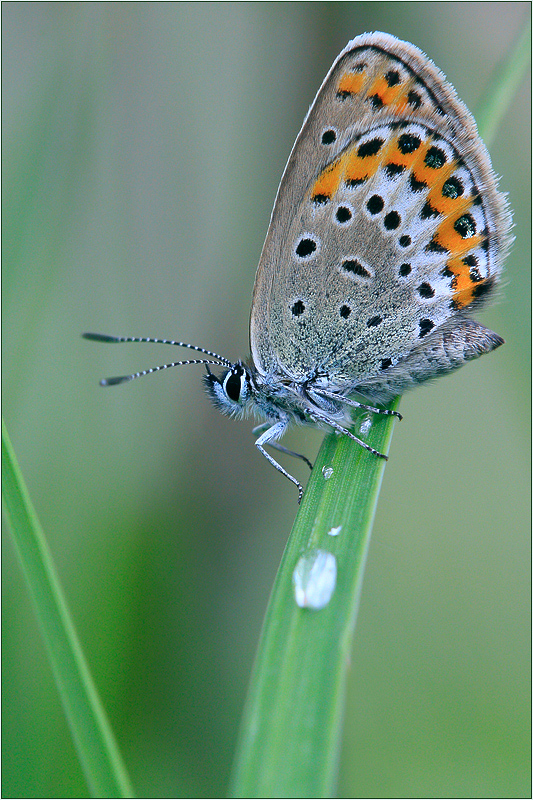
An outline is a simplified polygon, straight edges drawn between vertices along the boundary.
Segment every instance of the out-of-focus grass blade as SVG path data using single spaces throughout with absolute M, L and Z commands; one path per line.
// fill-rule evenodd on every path
M 488 147 L 492 143 L 498 127 L 508 108 L 516 90 L 523 78 L 527 67 L 531 59 L 531 21 L 529 20 L 517 40 L 513 50 L 493 77 L 478 106 L 476 114 L 477 125 L 481 136 Z
M 3 507 L 32 597 L 58 689 L 77 750 L 92 796 L 102 798 L 133 797 L 131 786 L 114 738 L 91 677 L 56 575 L 53 561 L 15 457 L 7 431 L 2 420 L 2 495 Z

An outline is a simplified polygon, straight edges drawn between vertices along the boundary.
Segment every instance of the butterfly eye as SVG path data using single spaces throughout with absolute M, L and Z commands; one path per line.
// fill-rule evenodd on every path
M 223 383 L 223 387 L 229 399 L 236 403 L 240 401 L 243 387 L 244 375 L 244 369 L 240 367 L 235 371 L 229 371 L 226 376 Z

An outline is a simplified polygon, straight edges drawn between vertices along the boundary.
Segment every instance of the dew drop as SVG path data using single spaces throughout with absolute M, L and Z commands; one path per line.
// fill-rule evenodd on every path
M 299 559 L 293 573 L 293 583 L 296 603 L 299 607 L 317 610 L 324 608 L 331 598 L 336 585 L 337 567 L 335 557 L 327 551 L 316 549 L 309 552 Z
M 359 427 L 359 431 L 364 437 L 368 434 L 371 428 L 372 424 L 372 419 L 368 414 L 361 422 Z
M 322 469 L 322 473 L 324 477 L 325 480 L 329 480 L 333 474 L 334 471 L 332 467 L 328 467 L 324 466 Z

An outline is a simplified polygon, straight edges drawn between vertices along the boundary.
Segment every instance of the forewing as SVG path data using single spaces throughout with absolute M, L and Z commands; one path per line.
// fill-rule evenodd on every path
M 252 356 L 258 372 L 302 380 L 317 373 L 330 375 L 340 387 L 358 383 L 404 358 L 421 339 L 456 313 L 480 302 L 493 288 L 510 242 L 510 217 L 504 197 L 498 190 L 487 152 L 478 135 L 473 117 L 433 63 L 416 47 L 381 32 L 354 38 L 336 60 L 321 87 L 298 136 L 282 178 L 256 276 L 250 326 Z

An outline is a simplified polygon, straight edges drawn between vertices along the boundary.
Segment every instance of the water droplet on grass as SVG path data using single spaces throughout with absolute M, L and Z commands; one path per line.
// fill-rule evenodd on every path
M 293 580 L 296 604 L 301 607 L 317 610 L 324 608 L 330 600 L 336 585 L 337 568 L 335 556 L 326 551 L 317 549 L 309 552 L 300 558 L 293 572 Z

